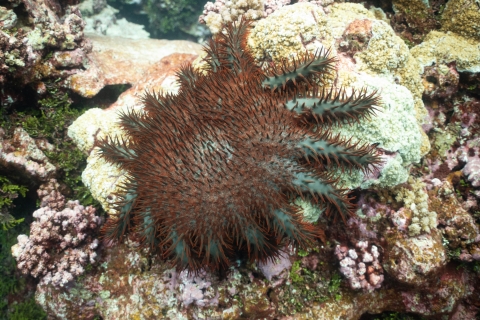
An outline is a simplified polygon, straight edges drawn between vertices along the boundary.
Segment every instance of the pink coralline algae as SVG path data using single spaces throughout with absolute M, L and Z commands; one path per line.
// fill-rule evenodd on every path
M 63 286 L 72 281 L 75 277 L 84 273 L 84 267 L 95 262 L 97 255 L 95 251 L 98 245 L 98 240 L 91 237 L 95 232 L 102 222 L 100 217 L 95 216 L 95 210 L 92 206 L 86 207 L 80 205 L 78 201 L 69 201 L 65 203 L 65 198 L 57 191 L 58 184 L 53 178 L 49 183 L 41 186 L 38 193 L 41 198 L 41 207 L 32 214 L 36 220 L 31 224 L 30 235 L 18 235 L 18 243 L 12 247 L 12 254 L 17 261 L 17 267 L 25 274 L 29 274 L 36 278 L 41 278 L 41 282 L 47 284 L 51 283 L 55 286 Z
M 362 289 L 370 291 L 380 288 L 382 283 L 384 280 L 383 269 L 379 260 L 380 254 L 377 246 L 371 245 L 366 241 L 358 241 L 355 246 L 357 248 L 352 248 L 342 245 L 338 245 L 335 249 L 335 254 L 340 262 L 340 271 L 347 279 L 352 289 Z
M 460 163 L 465 164 L 462 170 L 463 174 L 467 177 L 468 181 L 475 187 L 480 187 L 480 165 L 479 148 L 475 146 L 477 146 L 480 141 L 478 139 L 468 140 L 465 145 L 460 147 L 455 151 L 448 153 L 446 162 L 450 170 L 451 170 L 460 164 Z
M 205 272 L 201 272 L 195 275 L 187 272 L 188 271 L 183 271 L 178 274 L 179 290 L 180 294 L 179 299 L 184 307 L 194 304 L 200 307 L 210 306 L 214 306 L 218 305 L 218 294 L 211 285 L 212 283 L 211 275 Z
M 292 264 L 290 260 L 288 252 L 282 252 L 277 258 L 273 260 L 269 260 L 265 262 L 259 262 L 258 266 L 260 270 L 263 274 L 267 280 L 272 281 L 272 277 L 277 277 L 282 278 L 278 276 L 280 276 L 284 270 L 290 270 Z

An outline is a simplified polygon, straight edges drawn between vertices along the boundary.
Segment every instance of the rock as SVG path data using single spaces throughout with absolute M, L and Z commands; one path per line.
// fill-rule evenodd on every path
M 45 182 L 51 178 L 56 174 L 56 168 L 45 155 L 43 151 L 54 151 L 54 147 L 45 140 L 41 139 L 36 140 L 30 137 L 23 128 L 19 127 L 15 129 L 12 139 L 5 139 L 3 130 L 0 127 L 0 168 L 7 171 L 14 172 L 27 184 Z
M 429 33 L 421 44 L 411 49 L 411 54 L 413 55 L 420 65 L 420 73 L 424 73 L 424 68 L 428 66 L 437 65 L 437 66 L 446 65 L 452 62 L 456 62 L 456 70 L 459 72 L 470 72 L 475 73 L 480 72 L 480 48 L 477 42 L 474 41 L 453 33 L 446 33 L 438 31 L 433 31 Z
M 55 316 L 56 319 L 94 319 L 95 315 L 100 315 L 105 320 L 141 318 L 152 318 L 189 319 L 191 314 L 209 318 L 220 318 L 223 310 L 218 308 L 219 303 L 232 305 L 232 308 L 237 308 L 243 303 L 243 309 L 258 307 L 259 303 L 266 303 L 266 309 L 269 305 L 266 293 L 267 287 L 261 283 L 245 286 L 241 281 L 247 282 L 248 277 L 234 270 L 223 280 L 219 280 L 217 276 L 201 273 L 195 275 L 176 271 L 160 261 L 156 261 L 152 264 L 138 248 L 134 242 L 127 245 L 119 245 L 106 251 L 103 257 L 102 266 L 94 272 L 85 274 L 82 280 L 72 287 L 61 290 L 53 286 L 42 283 L 37 287 L 36 300 L 46 311 L 48 315 Z M 235 298 L 240 298 L 241 304 Z
M 99 6 L 95 4 L 99 1 L 88 0 L 81 3 L 79 7 L 84 17 L 86 23 L 85 32 L 91 34 L 96 34 L 101 36 L 114 37 L 119 37 L 133 39 L 148 39 L 150 36 L 148 32 L 144 30 L 144 26 L 128 22 L 125 18 L 117 19 L 116 15 L 120 11 L 107 4 Z
M 115 37 L 106 37 L 93 34 L 89 34 L 88 37 L 91 41 L 93 46 L 92 52 L 89 56 L 88 67 L 86 71 L 77 73 L 69 78 L 69 87 L 75 92 L 85 97 L 90 98 L 94 96 L 103 88 L 107 85 L 124 84 L 134 85 L 148 75 L 153 76 L 160 65 L 157 64 L 161 59 L 175 53 L 182 54 L 189 54 L 198 55 L 201 49 L 201 45 L 189 41 L 177 40 L 137 39 L 130 39 Z M 173 68 L 179 68 L 178 64 Z
M 453 251 L 457 249 L 463 249 L 464 254 L 459 256 L 460 260 L 470 261 L 475 260 L 480 260 L 480 232 L 475 220 L 463 207 L 457 198 L 452 184 L 448 181 L 444 181 L 440 187 L 430 192 L 433 195 L 431 205 L 432 209 L 437 211 L 439 220 L 441 225 L 440 229 L 446 241 L 448 248 Z
M 449 31 L 453 32 L 461 36 L 474 40 L 480 40 L 480 5 L 478 1 L 464 0 L 452 0 L 448 1 L 443 12 L 441 21 L 442 25 L 442 31 L 448 32 Z M 457 47 L 455 51 L 459 52 L 462 50 Z
M 431 234 L 424 234 L 413 237 L 405 237 L 400 232 L 394 231 L 387 238 L 388 245 L 387 246 L 383 266 L 385 270 L 390 276 L 403 283 L 413 285 L 417 287 L 425 286 L 430 281 L 435 278 L 438 272 L 447 263 L 447 258 L 440 234 L 437 230 L 432 230 Z

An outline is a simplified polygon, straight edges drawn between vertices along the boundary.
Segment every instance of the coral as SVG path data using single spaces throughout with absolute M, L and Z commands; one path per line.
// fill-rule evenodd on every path
M 106 320 L 149 318 L 189 319 L 196 317 L 200 319 L 282 318 L 294 315 L 301 319 L 336 319 L 340 313 L 344 319 L 356 320 L 364 313 L 377 314 L 385 310 L 400 312 L 414 312 L 438 316 L 445 306 L 457 305 L 477 291 L 471 277 L 465 273 L 465 268 L 448 267 L 435 275 L 432 281 L 417 287 L 403 286 L 387 275 L 381 287 L 372 291 L 352 290 L 345 285 L 341 275 L 337 273 L 338 265 L 332 249 L 313 251 L 303 258 L 296 271 L 303 280 L 295 283 L 288 279 L 278 285 L 274 276 L 271 282 L 251 267 L 233 267 L 227 276 L 221 279 L 216 275 L 201 272 L 198 277 L 170 269 L 165 261 L 158 259 L 150 260 L 146 252 L 131 241 L 103 250 L 100 267 L 87 274 L 71 288 L 60 288 L 41 283 L 37 288 L 36 299 L 51 318 L 64 319 L 93 319 L 97 316 Z M 269 310 L 268 317 L 254 317 L 251 313 L 258 312 Z M 384 264 L 387 256 L 378 247 Z M 422 299 L 414 299 L 419 293 Z M 415 311 L 415 305 L 423 306 Z M 191 302 L 186 308 L 185 302 Z
M 4 87 L 0 95 L 0 100 L 4 106 L 10 107 L 23 100 L 26 95 L 18 89 L 28 84 L 37 89 L 37 94 L 42 95 L 43 82 L 51 79 L 65 80 L 71 75 L 83 69 L 87 53 L 91 50 L 89 42 L 85 39 L 83 34 L 84 22 L 77 7 L 73 5 L 79 2 L 75 0 L 63 2 L 44 0 L 9 0 L 4 3 L 1 11 L 3 18 L 3 27 L 0 33 L 0 83 Z M 68 87 L 68 81 L 58 81 L 57 87 Z
M 216 0 L 213 4 L 211 1 L 207 2 L 204 7 L 203 13 L 199 18 L 199 22 L 207 25 L 212 33 L 215 34 L 222 30 L 222 26 L 229 22 L 238 21 L 243 17 L 251 21 L 254 26 L 256 21 L 268 16 L 279 9 L 290 4 L 292 0 L 266 0 L 262 1 L 258 0 L 235 0 L 231 1 L 223 0 Z M 321 8 L 324 6 L 328 6 L 334 2 L 333 0 L 322 0 L 318 1 L 308 0 L 298 0 L 297 2 L 308 2 Z
M 411 49 L 411 53 L 419 63 L 422 69 L 419 73 L 423 73 L 423 68 L 426 66 L 448 64 L 452 62 L 456 62 L 456 70 L 459 72 L 470 72 L 475 73 L 480 72 L 480 51 L 476 42 L 472 41 L 454 33 L 446 33 L 438 31 L 431 31 L 426 37 L 422 43 Z M 445 52 L 449 52 L 448 56 Z
M 53 179 L 41 186 L 37 192 L 41 200 L 41 207 L 32 214 L 36 220 L 31 224 L 30 235 L 18 235 L 18 243 L 12 247 L 12 254 L 17 261 L 17 267 L 25 274 L 29 274 L 36 278 L 40 278 L 43 283 L 51 283 L 55 286 L 63 286 L 72 281 L 74 277 L 83 274 L 86 265 L 94 263 L 97 255 L 95 251 L 98 245 L 98 240 L 91 237 L 101 224 L 101 219 L 95 215 L 95 209 L 90 206 L 86 208 L 80 205 L 78 201 L 69 201 L 65 204 L 65 198 L 58 190 L 59 184 Z
M 382 283 L 384 280 L 383 269 L 379 260 L 380 254 L 377 246 L 371 245 L 366 241 L 359 241 L 355 244 L 355 248 L 350 248 L 346 246 L 337 245 L 335 249 L 335 254 L 340 263 L 340 271 L 347 279 L 352 289 L 363 289 L 369 291 L 380 288 Z
M 354 137 L 369 144 L 378 143 L 378 147 L 386 152 L 381 156 L 386 163 L 381 169 L 380 174 L 372 176 L 354 175 L 347 176 L 342 182 L 346 188 L 368 188 L 373 184 L 383 186 L 394 186 L 407 180 L 410 164 L 419 162 L 421 157 L 429 148 L 428 138 L 419 127 L 426 112 L 422 100 L 422 85 L 418 65 L 405 44 L 394 33 L 389 25 L 374 18 L 372 13 L 361 6 L 352 3 L 332 4 L 327 14 L 319 7 L 310 3 L 297 3 L 279 9 L 264 19 L 258 21 L 248 40 L 248 44 L 257 60 L 267 64 L 272 60 L 277 61 L 296 59 L 299 52 L 306 50 L 313 51 L 329 48 L 338 58 L 336 79 L 328 79 L 338 85 L 354 87 L 365 87 L 382 92 L 382 101 L 390 108 L 384 108 L 368 121 L 343 127 L 334 131 L 346 137 Z M 346 47 L 353 46 L 356 50 L 344 51 L 343 42 Z
M 264 3 L 264 17 L 269 15 L 280 8 L 286 5 L 290 4 L 291 0 L 265 0 Z
M 199 18 L 199 22 L 207 25 L 212 33 L 216 34 L 220 32 L 225 24 L 240 20 L 242 17 L 252 21 L 263 18 L 264 5 L 262 0 L 235 0 L 231 1 L 221 0 L 216 0 L 215 3 L 207 2 L 204 7 L 203 13 Z
M 421 0 L 392 0 L 392 6 L 395 14 L 391 16 L 391 23 L 394 30 L 404 39 L 407 44 L 411 45 L 420 43 L 428 32 L 434 29 L 438 29 L 440 27 L 439 18 L 435 15 L 438 14 L 441 1 L 435 1 L 435 3 Z
M 299 196 L 308 199 L 324 209 L 324 216 L 335 222 L 352 214 L 354 207 L 348 192 L 337 185 L 333 171 L 348 172 L 359 171 L 372 172 L 380 161 L 375 146 L 340 138 L 330 132 L 331 126 L 355 123 L 371 115 L 379 103 L 378 95 L 363 90 L 319 86 L 325 75 L 331 71 L 335 60 L 325 51 L 306 53 L 292 64 L 271 64 L 264 69 L 256 65 L 245 44 L 249 26 L 245 21 L 228 25 L 226 34 L 220 34 L 206 46 L 207 60 L 206 75 L 186 65 L 178 73 L 180 89 L 178 94 L 156 95 L 148 92 L 143 99 L 145 106 L 143 111 L 128 110 L 121 117 L 121 125 L 126 134 L 122 138 L 110 137 L 98 143 L 101 155 L 109 162 L 128 172 L 123 188 L 116 194 L 118 213 L 110 217 L 103 230 L 106 242 L 118 240 L 130 233 L 146 247 L 156 251 L 178 267 L 197 271 L 201 269 L 224 269 L 240 256 L 252 261 L 264 262 L 277 256 L 287 243 L 303 248 L 320 234 L 320 230 L 302 220 L 300 208 L 290 202 Z
M 180 294 L 179 301 L 184 307 L 188 307 L 191 303 L 201 307 L 210 306 L 214 306 L 218 305 L 218 295 L 212 287 L 211 284 L 212 278 L 205 272 L 194 275 L 190 274 L 186 271 L 183 271 L 178 274 L 178 279 L 175 281 L 178 281 L 180 289 L 179 292 Z
M 278 277 L 283 271 L 291 268 L 292 264 L 290 260 L 289 256 L 287 252 L 282 252 L 275 261 L 268 261 L 263 263 L 259 263 L 258 267 L 263 274 L 267 280 L 271 281 L 273 277 Z
M 429 193 L 432 194 L 432 207 L 438 214 L 438 219 L 440 223 L 439 230 L 442 232 L 444 244 L 450 252 L 450 258 L 457 258 L 464 261 L 480 260 L 480 236 L 479 229 L 475 222 L 475 219 L 462 207 L 462 203 L 458 199 L 453 186 L 449 181 L 443 181 L 436 185 Z
M 425 86 L 424 97 L 431 99 L 443 99 L 448 98 L 452 96 L 458 91 L 459 81 L 460 76 L 455 67 L 455 63 L 452 63 L 448 65 L 443 64 L 431 66 L 426 66 L 424 69 L 424 73 L 422 77 Z
M 430 282 L 436 279 L 439 270 L 447 264 L 447 256 L 444 248 L 442 244 L 442 240 L 439 232 L 435 229 L 429 234 L 423 234 L 413 237 L 404 236 L 399 230 L 389 230 L 385 235 L 387 242 L 385 257 L 383 263 L 384 270 L 388 275 L 401 282 L 419 287 L 425 286 Z
M 417 180 L 411 177 L 410 176 L 408 183 L 409 183 L 407 187 L 400 186 L 395 189 L 396 197 L 396 201 L 403 202 L 405 210 L 409 210 L 411 213 L 411 222 L 408 227 L 409 235 L 414 236 L 424 233 L 430 233 L 432 229 L 436 229 L 437 223 L 437 213 L 433 211 L 429 211 L 428 202 L 429 199 L 425 189 L 426 185 L 421 180 Z
M 441 23 L 442 25 L 442 31 L 455 33 L 467 38 L 478 41 L 480 38 L 480 4 L 475 0 L 452 0 L 447 2 L 445 9 L 442 15 Z

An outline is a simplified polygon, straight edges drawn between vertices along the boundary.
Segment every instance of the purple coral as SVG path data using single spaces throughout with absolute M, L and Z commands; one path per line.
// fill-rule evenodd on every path
M 25 274 L 29 274 L 36 278 L 42 278 L 43 283 L 51 283 L 56 286 L 63 286 L 84 272 L 84 266 L 89 263 L 94 263 L 97 256 L 95 251 L 99 241 L 92 236 L 101 224 L 101 218 L 95 215 L 95 210 L 92 206 L 86 207 L 80 205 L 78 201 L 69 201 L 65 204 L 65 198 L 58 191 L 58 184 L 53 178 L 48 184 L 44 185 L 39 189 L 38 193 L 41 198 L 41 207 L 32 214 L 36 220 L 31 224 L 30 235 L 18 235 L 18 244 L 12 247 L 12 253 L 17 261 L 17 267 Z

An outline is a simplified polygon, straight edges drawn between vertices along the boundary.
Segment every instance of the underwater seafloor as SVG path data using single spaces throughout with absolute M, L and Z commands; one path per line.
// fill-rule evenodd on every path
M 480 2 L 476 0 L 308 1 L 272 0 L 218 0 L 213 2 L 186 0 L 0 0 L 0 319 L 420 319 L 480 319 Z M 194 273 L 172 267 L 169 253 L 164 260 L 139 244 L 146 241 L 127 225 L 150 221 L 148 213 L 131 212 L 134 218 L 129 221 L 118 204 L 122 197 L 135 204 L 134 192 L 123 187 L 137 155 L 128 150 L 128 139 L 134 137 L 141 122 L 119 127 L 119 120 L 132 110 L 142 120 L 144 92 L 172 94 L 166 108 L 196 110 L 188 101 L 211 101 L 194 89 L 201 86 L 202 74 L 183 72 L 178 83 L 178 70 L 187 65 L 211 74 L 216 60 L 201 47 L 214 35 L 210 47 L 221 46 L 226 24 L 243 19 L 252 21 L 247 40 L 227 44 L 233 67 L 247 50 L 258 66 L 275 69 L 279 80 L 277 89 L 251 80 L 252 88 L 241 89 L 210 76 L 213 104 L 222 104 L 230 94 L 241 109 L 249 100 L 260 110 L 269 96 L 314 79 L 325 102 L 331 87 L 347 93 L 340 100 L 363 93 L 376 95 L 375 105 L 366 115 L 348 110 L 337 119 L 327 112 L 315 130 L 330 129 L 342 148 L 348 139 L 376 154 L 375 170 L 332 170 L 333 181 L 319 175 L 314 177 L 326 185 L 327 195 L 315 204 L 316 195 L 300 190 L 289 206 L 301 213 L 307 230 L 318 230 L 319 239 L 300 247 L 287 231 L 279 241 L 269 236 L 276 217 L 266 215 L 267 225 L 245 233 L 246 240 L 268 234 L 268 241 L 283 246 L 273 259 L 255 260 L 250 252 L 232 253 L 231 266 L 221 271 L 214 265 L 196 267 Z M 241 188 L 260 178 L 245 169 L 228 186 L 227 203 L 262 206 L 255 193 Z M 291 61 L 301 64 L 307 52 L 327 52 L 332 63 L 313 78 L 299 76 Z M 336 192 L 347 193 L 356 210 L 343 221 L 328 216 L 325 203 L 335 203 Z M 124 229 L 119 241 L 103 241 L 105 221 L 128 221 Z M 144 189 L 172 191 L 166 180 L 179 177 L 160 174 L 144 183 Z M 245 138 L 270 127 L 263 123 L 259 129 L 246 127 L 226 134 Z M 109 136 L 117 152 L 107 160 L 97 152 Z M 207 157 L 233 156 L 213 143 L 200 153 Z M 166 150 L 158 143 L 159 152 L 175 174 L 175 150 Z M 300 165 L 316 172 L 324 160 L 311 157 Z M 296 114 L 283 121 L 290 124 L 310 114 L 307 106 Z M 181 240 L 168 242 L 183 258 Z M 277 193 L 274 187 L 258 189 L 266 197 Z M 223 230 L 206 228 L 205 233 L 220 238 Z M 243 161 L 250 163 L 261 155 L 245 154 Z M 178 132 L 169 117 L 164 128 Z M 156 219 L 158 235 L 167 224 Z M 244 215 L 249 229 L 256 216 Z M 333 162 L 349 150 L 344 150 L 331 156 Z M 141 180 L 128 186 L 142 190 Z M 221 196 L 210 194 L 212 204 Z M 198 181 L 197 189 L 209 192 Z M 193 96 L 174 96 L 180 91 Z M 150 228 L 134 229 L 148 234 Z M 173 199 L 183 191 L 173 190 Z M 288 173 L 278 172 L 279 180 Z M 293 220 L 287 213 L 283 221 Z

